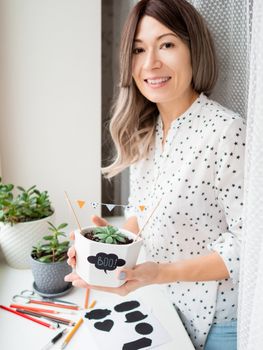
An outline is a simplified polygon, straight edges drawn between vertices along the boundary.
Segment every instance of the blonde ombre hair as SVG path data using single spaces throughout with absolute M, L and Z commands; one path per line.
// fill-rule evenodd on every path
M 214 44 L 206 24 L 204 20 L 194 7 L 185 0 L 141 0 L 134 6 L 125 23 L 122 35 L 120 49 L 120 75 L 119 92 L 113 107 L 113 115 L 110 124 L 110 133 L 116 149 L 116 155 L 114 160 L 111 165 L 101 169 L 106 178 L 110 178 L 116 175 L 129 166 L 137 161 L 146 157 L 154 141 L 156 124 L 157 119 L 159 112 L 155 103 L 151 102 L 142 95 L 138 89 L 132 77 L 132 61 L 134 40 L 139 21 L 146 15 L 154 18 L 174 32 L 188 45 L 190 52 L 193 76 L 192 77 L 192 86 L 195 91 L 199 93 L 203 93 L 209 96 L 217 80 L 217 65 Z

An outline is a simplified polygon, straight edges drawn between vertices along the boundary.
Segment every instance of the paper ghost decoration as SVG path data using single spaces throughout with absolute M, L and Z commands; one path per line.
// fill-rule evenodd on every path
M 96 309 L 86 313 L 84 317 L 90 320 L 95 319 L 100 319 L 104 318 L 110 314 L 111 314 L 111 310 L 105 309 Z

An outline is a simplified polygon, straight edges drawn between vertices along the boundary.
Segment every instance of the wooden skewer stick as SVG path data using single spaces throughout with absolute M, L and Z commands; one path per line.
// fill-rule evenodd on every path
M 77 223 L 78 227 L 81 233 L 82 229 L 76 214 L 70 200 L 68 195 L 66 191 L 64 191 L 68 204 L 72 211 L 75 219 Z
M 150 215 L 146 221 L 143 226 L 140 230 L 135 239 L 136 242 L 137 240 L 146 226 L 153 215 L 155 211 L 159 206 L 160 203 L 162 199 L 161 197 L 157 204 L 154 208 Z

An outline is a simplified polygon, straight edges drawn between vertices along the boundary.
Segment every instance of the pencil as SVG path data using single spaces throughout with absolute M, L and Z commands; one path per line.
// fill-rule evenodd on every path
M 96 300 L 93 300 L 89 307 L 89 308 L 93 308 L 95 305 L 96 304 Z
M 80 318 L 79 320 L 74 327 L 66 337 L 63 343 L 62 342 L 61 350 L 65 348 L 70 341 L 72 337 L 78 329 L 83 322 L 83 318 Z
M 52 316 L 49 314 L 42 313 L 38 312 L 34 312 L 29 310 L 16 309 L 16 311 L 21 313 L 30 315 L 36 317 L 41 317 L 48 320 L 58 323 L 64 324 L 70 326 L 74 325 L 75 324 L 74 321 L 63 318 L 56 316 Z
M 31 311 L 36 312 L 41 312 L 53 314 L 68 314 L 73 315 L 77 313 L 74 311 L 64 311 L 66 310 L 61 311 L 53 310 L 49 309 L 39 308 L 24 305 L 16 304 L 10 304 L 9 307 L 18 309 Z
M 80 307 L 78 306 L 68 305 L 52 302 L 48 302 L 36 300 L 30 299 L 30 303 L 38 304 L 42 305 L 51 306 L 55 307 L 68 309 L 75 310 L 80 310 Z
M 18 312 L 12 309 L 2 305 L 0 305 L 0 308 L 25 318 L 34 322 L 42 325 L 49 328 L 54 329 L 55 329 L 55 327 L 51 325 L 50 324 L 34 318 L 24 314 Z
M 90 289 L 88 288 L 86 288 L 85 298 L 84 309 L 87 309 L 88 307 L 89 297 Z
M 39 308 L 32 307 L 24 305 L 16 304 L 10 304 L 10 307 L 13 308 L 24 310 L 26 310 L 36 312 L 42 312 L 54 314 L 59 314 L 60 312 L 55 310 Z

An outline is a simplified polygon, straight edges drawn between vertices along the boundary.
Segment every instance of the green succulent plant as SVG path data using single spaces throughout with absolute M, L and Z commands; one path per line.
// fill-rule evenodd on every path
M 115 244 L 124 243 L 126 242 L 126 236 L 121 233 L 118 228 L 108 225 L 109 226 L 100 227 L 96 227 L 94 230 L 94 234 L 93 236 L 98 239 L 101 243 Z
M 50 216 L 53 212 L 50 201 L 49 196 L 47 191 L 40 192 L 35 186 L 30 187 L 29 189 L 25 189 L 20 186 L 16 186 L 19 191 L 17 196 L 14 195 L 14 184 L 3 184 L 0 176 L 0 222 L 13 224 L 41 219 Z
M 67 240 L 60 242 L 58 238 L 62 236 L 66 237 L 65 233 L 60 230 L 64 229 L 68 225 L 67 223 L 63 223 L 56 227 L 52 223 L 48 222 L 49 226 L 48 228 L 53 234 L 45 236 L 44 235 L 43 240 L 47 242 L 47 243 L 38 242 L 36 246 L 33 247 L 31 255 L 36 260 L 46 263 L 62 261 L 67 258 L 67 253 L 69 246 L 69 241 Z

